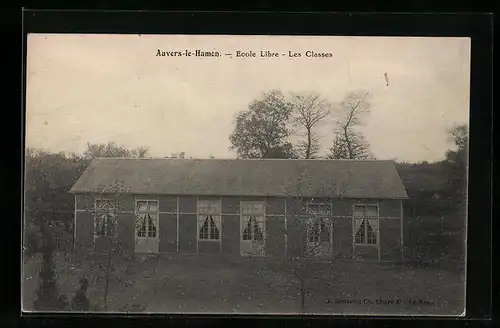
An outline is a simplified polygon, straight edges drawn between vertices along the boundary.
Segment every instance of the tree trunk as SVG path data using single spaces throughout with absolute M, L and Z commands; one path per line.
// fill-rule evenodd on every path
M 305 297 L 306 291 L 304 278 L 301 277 L 300 280 L 301 286 L 300 290 L 300 294 L 301 300 L 300 298 L 301 303 L 300 310 L 302 314 L 305 313 Z
M 305 158 L 308 159 L 310 158 L 311 152 L 311 146 L 312 142 L 311 137 L 311 130 L 309 127 L 307 130 L 307 143 L 306 154 Z
M 111 269 L 111 261 L 112 257 L 111 250 L 109 250 L 108 253 L 108 261 L 105 276 L 105 281 L 104 300 L 104 308 L 107 309 L 107 300 L 109 288 L 109 277 Z
M 347 146 L 348 152 L 348 159 L 354 159 L 353 156 L 352 148 L 351 143 L 349 139 L 348 132 L 347 133 L 347 128 L 348 127 L 344 128 L 344 133 Z

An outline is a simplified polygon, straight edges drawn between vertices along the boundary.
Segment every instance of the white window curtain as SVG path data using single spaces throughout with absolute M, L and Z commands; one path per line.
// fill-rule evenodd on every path
M 265 202 L 241 202 L 242 222 L 242 240 L 263 240 L 265 227 L 264 228 L 265 212 Z
M 377 205 L 355 205 L 353 209 L 354 223 L 355 226 L 353 239 L 356 244 L 376 245 L 379 241 L 379 213 Z
M 242 227 L 243 231 L 242 232 L 242 240 L 264 240 L 264 226 L 263 217 L 261 216 L 247 215 L 249 216 L 243 216 Z
M 137 236 L 144 238 L 148 237 L 151 238 L 156 238 L 158 234 L 157 228 L 158 226 L 158 201 L 154 200 L 140 200 L 136 202 L 136 216 L 137 220 L 136 222 Z
M 241 225 L 242 231 L 242 239 L 245 240 L 251 240 L 252 238 L 252 228 L 249 224 L 251 217 L 252 216 L 243 216 L 242 219 L 242 227 Z
M 208 215 L 200 215 L 198 218 L 198 223 L 199 239 L 204 240 L 219 240 L 221 233 L 221 221 L 220 216 Z
M 221 217 L 219 216 L 213 216 L 215 215 L 211 216 L 216 227 L 219 231 L 220 233 L 221 229 Z
M 220 240 L 222 231 L 221 228 L 221 209 L 219 201 L 198 201 L 198 210 L 199 214 L 198 219 L 198 239 L 203 240 Z
M 379 224 L 379 220 L 377 219 L 369 219 L 366 221 L 368 221 L 374 232 L 378 232 Z

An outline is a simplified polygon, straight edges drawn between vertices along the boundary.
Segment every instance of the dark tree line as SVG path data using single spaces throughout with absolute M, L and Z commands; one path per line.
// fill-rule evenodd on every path
M 40 250 L 44 243 L 53 243 L 54 247 L 59 248 L 72 243 L 72 238 L 74 207 L 74 196 L 67 193 L 94 157 L 143 157 L 147 155 L 148 151 L 146 147 L 141 147 L 130 149 L 112 142 L 105 144 L 87 144 L 87 149 L 81 154 L 50 153 L 45 151 L 28 148 L 25 152 L 25 170 L 24 183 L 25 187 L 24 202 L 24 248 L 28 253 Z
M 409 231 L 409 257 L 412 261 L 421 262 L 442 262 L 444 258 L 463 264 L 465 253 L 465 235 L 467 190 L 468 130 L 467 125 L 456 125 L 448 131 L 449 138 L 453 141 L 455 149 L 447 150 L 445 160 L 432 163 L 397 163 L 397 167 L 410 199 L 405 208 L 408 217 Z

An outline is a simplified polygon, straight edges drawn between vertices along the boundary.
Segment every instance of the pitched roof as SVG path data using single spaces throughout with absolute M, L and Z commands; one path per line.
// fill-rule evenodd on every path
M 71 189 L 71 193 L 112 192 L 118 190 L 123 193 L 146 194 L 195 195 L 210 195 L 315 197 L 328 197 L 396 199 L 409 198 L 393 161 L 320 160 L 254 159 L 246 160 L 236 159 L 139 159 L 99 158 L 93 160 Z

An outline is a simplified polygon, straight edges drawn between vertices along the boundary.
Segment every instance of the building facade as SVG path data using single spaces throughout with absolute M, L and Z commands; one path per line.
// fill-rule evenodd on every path
M 403 202 L 407 196 L 394 164 L 390 161 L 283 160 L 223 160 L 149 159 L 116 159 L 105 158 L 94 160 L 71 189 L 75 196 L 75 248 L 105 248 L 112 238 L 125 251 L 140 253 L 216 254 L 239 256 L 357 258 L 385 261 L 399 261 L 403 259 L 405 225 L 403 211 Z

